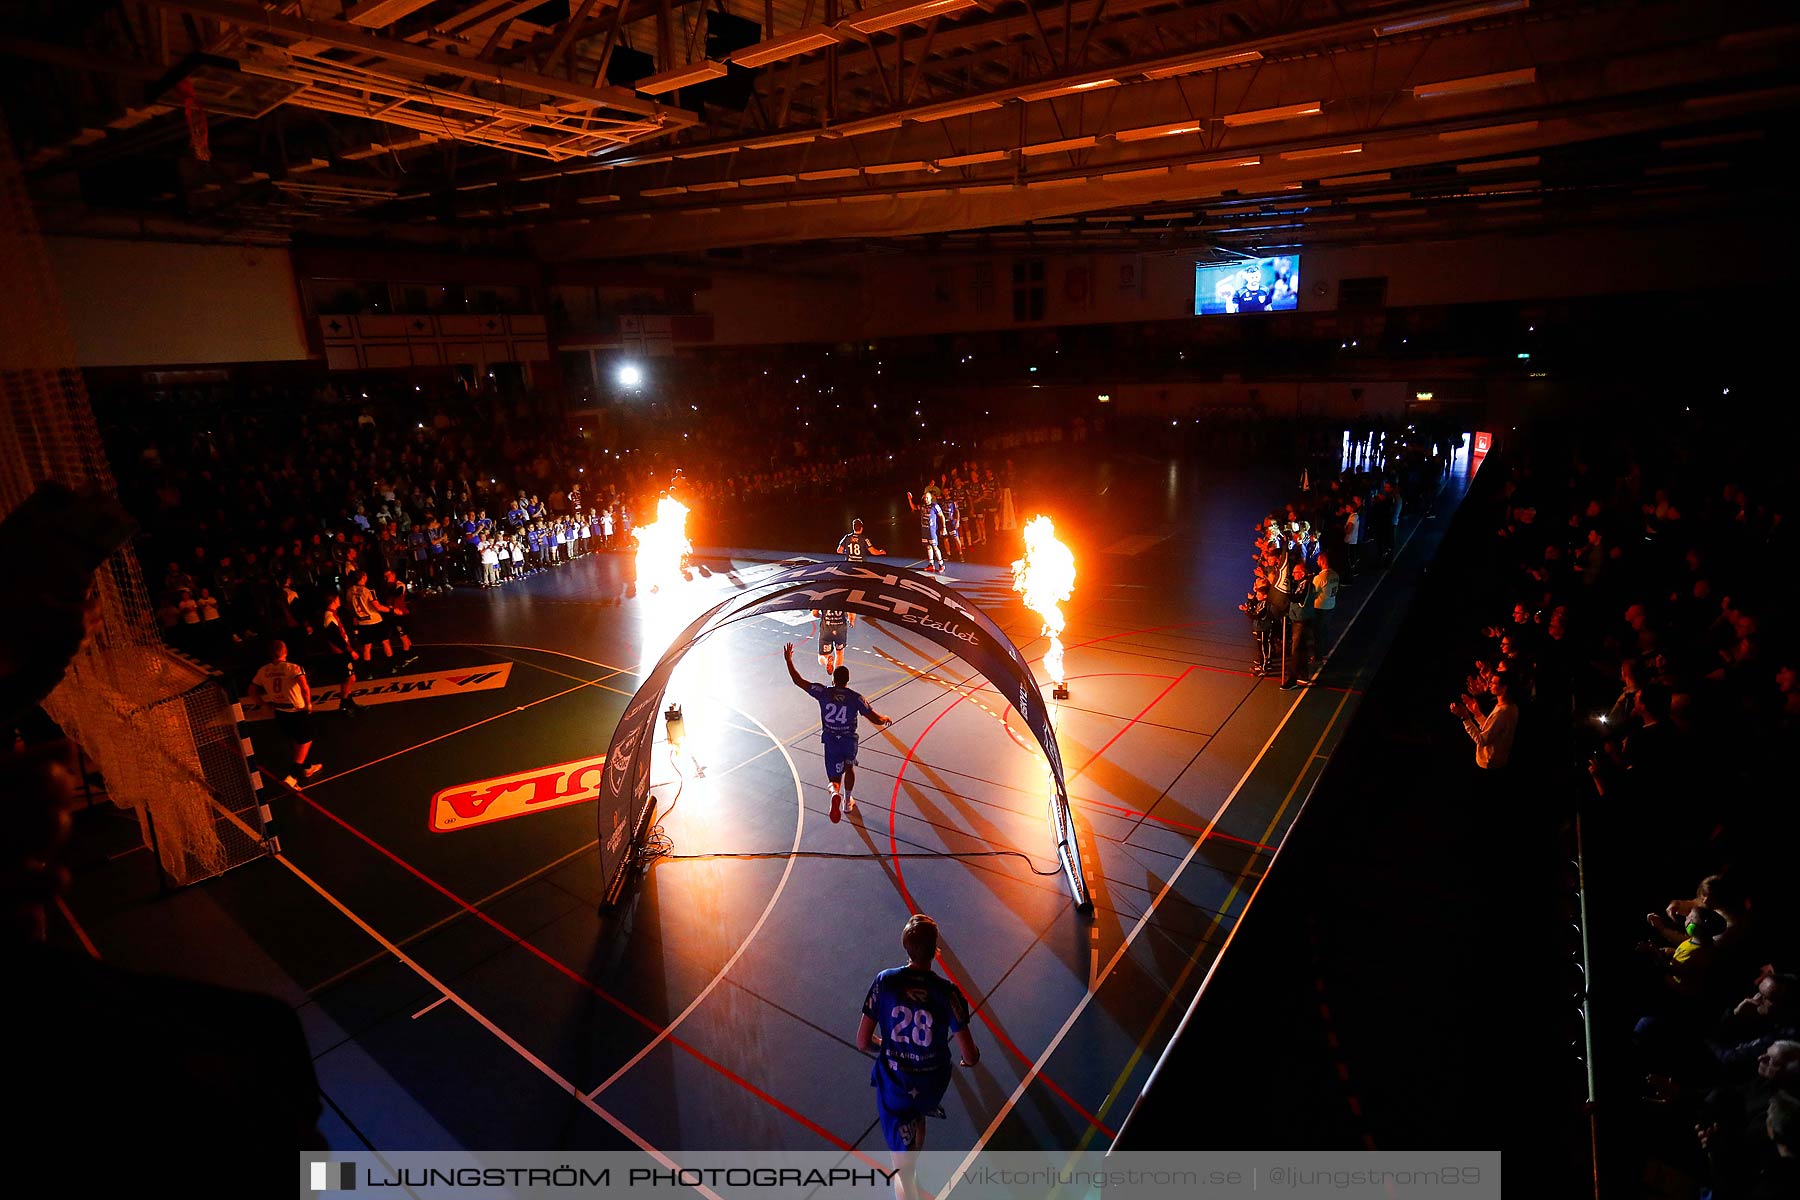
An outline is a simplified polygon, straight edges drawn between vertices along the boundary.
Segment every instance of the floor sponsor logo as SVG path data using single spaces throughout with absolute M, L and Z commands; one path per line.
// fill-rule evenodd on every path
M 407 700 L 505 688 L 510 678 L 511 662 L 479 667 L 467 667 L 427 673 L 357 681 L 350 693 L 358 705 L 376 705 Z M 339 707 L 342 689 L 339 684 L 313 688 L 313 712 L 334 711 Z M 245 720 L 269 719 L 274 714 L 271 708 L 247 697 L 241 700 Z
M 606 758 L 602 755 L 447 788 L 433 795 L 430 824 L 432 832 L 450 832 L 592 800 L 598 796 Z

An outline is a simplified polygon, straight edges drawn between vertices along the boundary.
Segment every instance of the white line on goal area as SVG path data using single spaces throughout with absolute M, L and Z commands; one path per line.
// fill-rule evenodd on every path
M 578 1087 L 508 1034 L 465 999 L 412 958 L 398 945 L 379 932 L 283 854 L 278 853 L 271 856 L 370 938 L 429 985 L 531 1065 L 561 1090 L 584 1105 L 639 1149 L 668 1169 L 678 1169 L 678 1165 L 609 1111 L 590 1098 Z M 712 1200 L 722 1200 L 708 1188 L 696 1185 L 695 1190 Z M 227 817 L 251 833 L 235 815 L 227 813 Z

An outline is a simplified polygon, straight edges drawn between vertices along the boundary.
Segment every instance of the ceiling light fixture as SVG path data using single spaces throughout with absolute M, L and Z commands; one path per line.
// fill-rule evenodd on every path
M 1118 86 L 1120 81 L 1115 78 L 1103 78 L 1094 80 L 1063 84 L 1022 92 L 1016 97 L 1022 102 L 1032 102 L 1074 94 L 1082 94 Z
M 1449 24 L 1525 10 L 1531 6 L 1529 0 L 1493 0 L 1489 3 L 1478 4 L 1386 23 L 1375 27 L 1375 36 L 1393 36 Z
M 803 132 L 770 137 L 747 143 L 747 148 L 756 149 L 766 149 L 811 143 L 818 135 L 814 132 Z
M 1145 79 L 1157 80 L 1210 70 L 1221 69 L 1261 61 L 1265 56 L 1257 50 L 1239 52 L 1176 60 L 1162 65 L 1144 69 L 1142 73 Z
M 1740 105 L 1766 105 L 1785 102 L 1792 99 L 1800 91 L 1800 87 L 1784 86 L 1770 88 L 1746 90 L 1722 94 L 1692 97 L 1681 102 L 1684 109 L 1699 110 Z
M 1185 165 L 1187 170 L 1206 170 L 1261 166 L 1261 156 L 1249 156 L 1249 157 L 1191 162 Z
M 1094 147 L 1097 139 L 1094 135 L 1085 135 L 1080 137 L 1065 139 L 1059 141 L 1022 146 L 1019 153 L 1026 156 L 1034 156 L 1064 152 Z
M 1459 173 L 1471 173 L 1481 171 L 1536 167 L 1540 161 L 1540 155 L 1531 155 L 1503 159 L 1457 164 L 1456 169 Z
M 1113 135 L 1116 141 L 1127 143 L 1163 137 L 1199 133 L 1204 127 L 1204 122 L 1191 120 L 1161 125 L 1141 127 L 1119 131 Z
M 1358 154 L 1362 153 L 1364 148 L 1362 143 L 1351 143 L 1281 152 L 1279 157 L 1284 160 L 1304 160 Z
M 904 119 L 900 114 L 874 117 L 847 123 L 833 128 L 827 131 L 830 136 L 845 137 L 853 137 L 868 133 L 897 129 L 903 124 Z
M 1752 129 L 1725 133 L 1663 140 L 1658 144 L 1661 150 L 1666 151 L 1704 147 L 1713 145 L 1730 144 L 1761 140 L 1765 135 L 1762 129 Z
M 737 51 L 729 56 L 729 62 L 741 67 L 756 68 L 780 60 L 805 54 L 837 44 L 844 39 L 832 26 L 811 26 L 782 36 L 769 39 Z
M 1440 141 L 1451 142 L 1520 135 L 1536 132 L 1539 123 L 1535 120 L 1521 122 L 1440 132 L 1438 136 Z
M 637 92 L 653 95 L 660 95 L 688 86 L 705 82 L 722 77 L 729 72 L 726 64 L 705 60 L 639 79 L 633 86 Z
M 865 35 L 869 35 L 909 24 L 921 24 L 933 18 L 943 16 L 977 6 L 977 0 L 895 0 L 895 2 L 870 8 L 837 22 L 835 28 Z
M 1322 114 L 1322 101 L 1315 100 L 1286 106 L 1226 114 L 1221 118 L 1226 126 L 1233 127 L 1270 123 L 1318 115 Z
M 910 111 L 904 114 L 906 120 L 917 122 L 927 122 L 941 120 L 999 108 L 1003 103 L 997 98 L 987 97 Z
M 941 158 L 937 160 L 940 167 L 951 168 L 1003 161 L 1010 157 L 1012 151 L 1004 150 L 991 150 Z
M 1171 172 L 1169 167 L 1154 167 L 1134 170 L 1107 173 L 1094 177 L 1099 180 L 1120 181 L 1135 179 L 1167 176 Z
M 1492 73 L 1419 85 L 1412 89 L 1415 99 L 1432 99 L 1446 96 L 1466 94 L 1532 84 L 1536 83 L 1536 67 L 1528 67 L 1522 69 Z

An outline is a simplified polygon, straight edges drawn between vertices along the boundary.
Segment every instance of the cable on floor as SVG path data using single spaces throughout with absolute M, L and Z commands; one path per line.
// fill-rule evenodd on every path
M 963 851 L 918 851 L 887 854 L 872 852 L 779 851 L 745 852 L 674 853 L 672 839 L 663 824 L 676 807 L 685 785 L 685 777 L 678 760 L 678 751 L 672 746 L 668 755 L 678 778 L 676 791 L 646 834 L 642 844 L 633 855 L 632 868 L 640 872 L 646 871 L 659 860 L 686 861 L 726 859 L 788 859 L 793 858 L 845 860 L 938 859 L 969 859 L 1015 857 L 1021 860 L 1033 875 L 1044 877 L 1059 875 L 1062 868 L 1040 869 L 1030 856 L 1017 850 Z

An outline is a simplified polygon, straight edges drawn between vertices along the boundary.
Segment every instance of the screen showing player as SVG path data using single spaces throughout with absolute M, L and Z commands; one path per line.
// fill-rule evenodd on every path
M 1196 285 L 1194 311 L 1196 315 L 1296 310 L 1300 284 L 1300 257 L 1295 255 L 1243 260 L 1227 264 L 1196 264 Z

